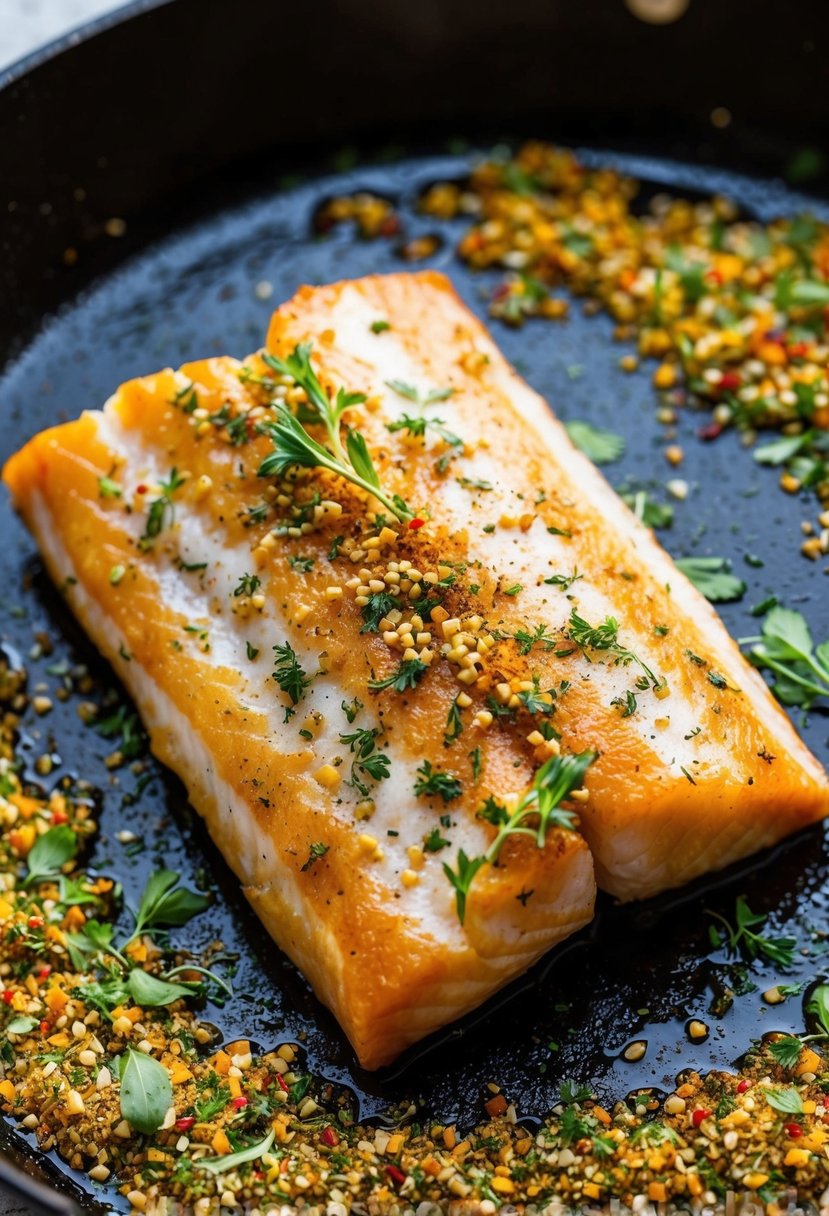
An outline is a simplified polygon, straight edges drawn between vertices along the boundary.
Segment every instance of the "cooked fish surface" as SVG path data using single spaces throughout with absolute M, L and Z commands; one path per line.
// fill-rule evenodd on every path
M 209 359 L 128 383 L 100 410 L 38 435 L 6 465 L 4 477 L 73 611 L 134 696 L 157 755 L 177 772 L 264 924 L 339 1019 L 365 1068 L 381 1067 L 410 1044 L 474 1007 L 592 917 L 596 883 L 623 899 L 644 898 L 767 846 L 829 812 L 828 780 L 708 605 L 569 439 L 544 402 L 517 376 L 443 276 L 400 274 L 301 290 L 272 319 L 266 349 L 247 360 Z

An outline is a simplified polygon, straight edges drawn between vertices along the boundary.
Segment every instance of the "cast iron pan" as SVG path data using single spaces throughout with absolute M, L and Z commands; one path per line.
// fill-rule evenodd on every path
M 829 108 L 820 68 L 829 37 L 829 13 L 823 3 L 692 4 L 676 25 L 642 26 L 618 0 L 395 3 L 384 0 L 317 0 L 316 5 L 178 0 L 168 4 L 138 3 L 10 70 L 0 80 L 0 350 L 0 461 L 40 428 L 101 403 L 121 379 L 220 351 L 243 357 L 262 342 L 270 309 L 301 285 L 402 267 L 393 241 L 361 242 L 345 231 L 321 240 L 311 228 L 315 208 L 332 194 L 367 187 L 397 200 L 409 236 L 436 228 L 414 212 L 418 193 L 435 178 L 464 176 L 471 149 L 532 135 L 575 144 L 597 163 L 613 162 L 656 187 L 698 195 L 722 190 L 762 219 L 808 207 L 827 219 L 822 149 Z M 232 1001 L 204 1013 L 230 1038 L 243 1033 L 262 1047 L 302 1036 L 311 1068 L 349 1089 L 360 1117 L 379 1118 L 410 1097 L 444 1120 L 477 1121 L 486 1082 L 498 1081 L 526 1119 L 542 1118 L 565 1076 L 590 1083 L 609 1101 L 645 1085 L 668 1091 L 681 1068 L 731 1067 L 759 1034 L 803 1026 L 797 999 L 771 1011 L 759 995 L 780 976 L 758 965 L 754 990 L 717 1018 L 708 1009 L 740 978 L 707 941 L 705 908 L 731 914 L 737 893 L 770 917 L 771 931 L 829 929 L 829 847 L 816 828 L 712 881 L 643 904 L 618 908 L 605 898 L 594 924 L 483 1009 L 379 1075 L 360 1073 L 338 1028 L 249 912 L 230 873 L 189 810 L 181 786 L 158 765 L 134 806 L 135 778 L 123 769 L 115 779 L 102 762 L 113 745 L 80 724 L 72 703 L 24 726 L 23 753 L 30 761 L 48 746 L 62 759 L 51 779 L 75 772 L 102 790 L 101 832 L 93 863 L 135 894 L 160 863 L 180 871 L 191 887 L 209 874 L 216 904 L 184 931 L 195 948 L 219 935 L 238 960 Z M 727 555 L 750 586 L 744 601 L 722 611 L 734 635 L 757 632 L 749 606 L 776 592 L 806 614 L 817 636 L 829 636 L 827 576 L 797 553 L 804 505 L 777 492 L 775 471 L 758 468 L 733 434 L 706 446 L 695 437 L 701 418 L 686 410 L 679 426 L 692 493 L 663 539 L 673 554 Z M 648 488 L 666 479 L 648 371 L 622 379 L 609 320 L 575 314 L 566 326 L 495 327 L 504 351 L 564 417 L 583 417 L 627 435 L 627 455 L 609 470 L 612 482 Z M 71 618 L 4 495 L 0 501 L 0 638 L 25 657 L 40 629 L 55 639 L 55 653 L 29 662 L 30 683 L 55 684 L 62 664 L 87 663 L 104 688 L 114 682 Z M 7 1126 L 1 1177 L 35 1211 L 98 1210 L 119 1200 L 36 1151 L 30 1138 Z M 428 264 L 446 269 L 466 300 L 483 315 L 492 278 L 467 273 L 451 252 L 462 225 L 444 225 L 442 246 Z M 818 711 L 798 724 L 817 755 L 827 758 L 829 718 Z M 829 963 L 800 956 L 789 981 L 825 976 Z M 683 1029 L 697 1015 L 712 1026 L 707 1042 L 691 1046 Z M 812 166 L 811 200 L 795 192 L 785 175 Z M 642 1036 L 650 1045 L 639 1065 L 619 1059 L 624 1044 Z M 114 835 L 127 821 L 146 846 L 131 856 Z M 715 107 L 731 111 L 729 126 L 711 126 Z M 264 280 L 274 287 L 269 302 L 253 291 Z M 112 218 L 126 221 L 123 236 L 110 237 Z M 58 1190 L 35 1190 L 35 1175 Z

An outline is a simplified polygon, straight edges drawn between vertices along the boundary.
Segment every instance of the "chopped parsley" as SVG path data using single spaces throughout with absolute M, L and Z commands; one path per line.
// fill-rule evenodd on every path
M 452 774 L 435 769 L 427 759 L 417 770 L 417 779 L 414 786 L 414 792 L 417 797 L 441 797 L 445 805 L 450 802 L 460 797 L 463 791 L 462 782 Z

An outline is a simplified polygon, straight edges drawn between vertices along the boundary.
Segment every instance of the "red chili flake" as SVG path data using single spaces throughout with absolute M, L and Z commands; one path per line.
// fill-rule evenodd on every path
M 409 530 L 417 530 L 421 528 L 425 525 L 425 520 L 421 518 L 415 518 L 410 520 L 408 526 Z
M 724 280 L 721 272 L 714 268 L 712 268 L 705 272 L 705 279 L 706 279 L 717 285 L 722 285 Z
M 277 1074 L 277 1081 L 280 1087 L 284 1092 L 289 1093 L 289 1087 L 280 1074 Z
M 723 425 L 717 422 L 712 422 L 698 429 L 698 437 L 705 441 L 712 441 L 719 437 L 723 431 Z
M 243 1096 L 238 1096 L 232 1100 L 231 1105 L 236 1109 L 242 1109 L 248 1105 L 248 1099 Z
M 44 1020 L 40 1022 L 39 1027 L 40 1033 L 45 1036 L 48 1035 L 52 1028 L 49 1021 L 44 1019 Z
M 510 285 L 505 282 L 497 286 L 492 293 L 492 300 L 497 301 L 503 299 L 510 294 Z
M 43 918 L 39 916 L 33 915 L 28 918 L 27 924 L 30 929 L 43 928 Z
M 809 350 L 809 345 L 805 342 L 798 342 L 792 343 L 787 347 L 787 353 L 790 358 L 804 358 L 808 356 Z
M 8 1005 L 12 1002 L 14 994 L 11 990 L 6 989 L 2 993 L 2 999 L 4 1003 Z
M 397 1167 L 393 1165 L 388 1165 L 384 1168 L 387 1174 L 396 1187 L 401 1187 L 406 1180 L 406 1175 Z
M 65 824 L 68 820 L 68 816 L 64 810 L 57 809 L 52 812 L 52 822 L 56 825 Z
M 37 972 L 37 978 L 42 979 L 47 978 L 51 972 L 52 968 L 50 964 L 46 964 L 41 966 Z
M 718 386 L 722 391 L 733 391 L 739 388 L 742 383 L 742 378 L 739 372 L 729 370 L 723 373 Z
M 399 218 L 395 215 L 390 215 L 382 221 L 379 229 L 380 235 L 388 237 L 395 235 L 400 232 L 401 226 Z
M 739 1083 L 737 1087 L 737 1092 L 741 1094 L 747 1092 L 747 1090 L 751 1088 L 751 1082 L 746 1079 L 742 1079 Z
M 329 1147 L 336 1147 L 340 1142 L 337 1134 L 333 1127 L 327 1126 L 322 1132 L 320 1136 L 321 1143 Z
M 704 1121 L 710 1117 L 712 1113 L 710 1109 L 703 1109 L 701 1108 L 694 1111 L 692 1115 L 692 1121 L 694 1126 L 698 1128 L 701 1124 Z
M 789 1138 L 795 1139 L 800 1138 L 803 1133 L 802 1127 L 796 1123 L 788 1123 L 783 1126 Z
M 192 1116 L 178 1118 L 174 1125 L 175 1129 L 180 1132 L 189 1132 L 195 1124 L 196 1118 Z
M 148 492 L 148 486 L 142 483 L 136 487 L 136 493 L 142 495 Z

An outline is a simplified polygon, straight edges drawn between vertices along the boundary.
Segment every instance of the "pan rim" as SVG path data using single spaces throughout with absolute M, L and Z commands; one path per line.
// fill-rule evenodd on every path
M 62 34 L 47 41 L 22 57 L 15 60 L 0 70 L 0 95 L 26 77 L 61 55 L 65 54 L 105 32 L 154 10 L 171 5 L 176 0 L 128 0 L 105 13 L 81 23 Z

